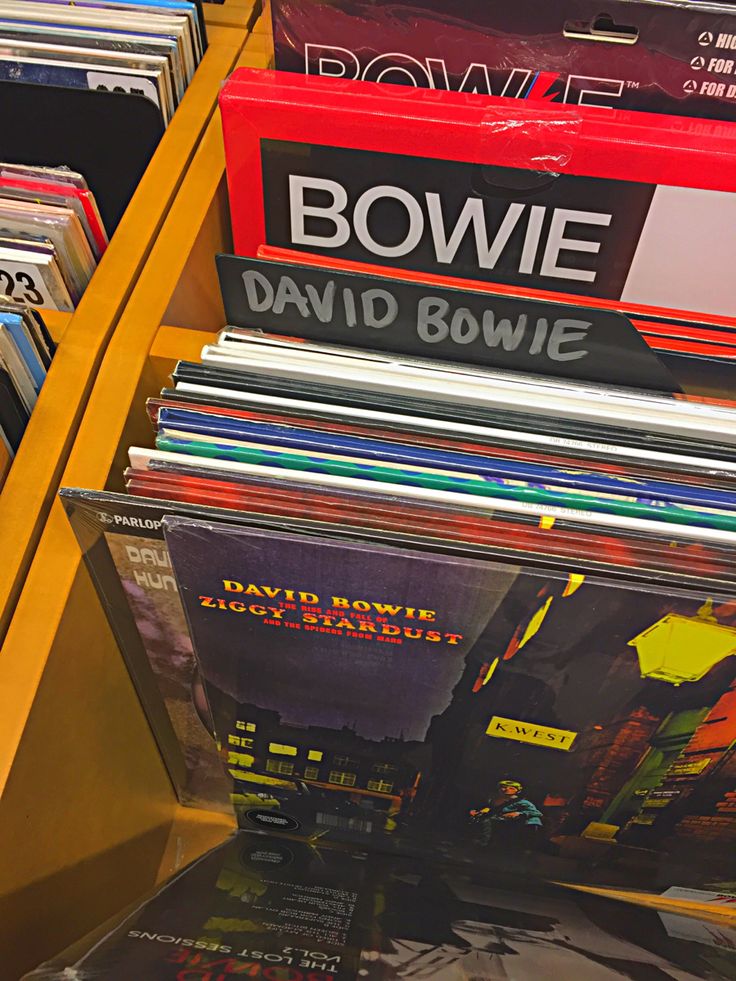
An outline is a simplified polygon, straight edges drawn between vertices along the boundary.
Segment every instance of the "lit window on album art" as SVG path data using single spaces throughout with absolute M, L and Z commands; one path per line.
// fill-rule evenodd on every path
M 331 771 L 328 778 L 329 782 L 338 785 L 352 787 L 356 785 L 357 774 L 343 771 Z
M 389 782 L 381 780 L 369 780 L 367 784 L 367 789 L 377 792 L 389 794 L 393 791 L 393 784 Z
M 293 775 L 295 767 L 293 763 L 284 760 L 272 759 L 268 759 L 266 763 L 266 770 L 271 773 L 275 773 L 285 775 Z

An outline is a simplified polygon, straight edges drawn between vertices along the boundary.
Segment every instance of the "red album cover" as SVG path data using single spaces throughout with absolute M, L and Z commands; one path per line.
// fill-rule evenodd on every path
M 108 238 L 91 192 L 68 184 L 39 180 L 28 177 L 17 177 L 2 173 L 0 177 L 0 195 L 6 189 L 22 193 L 11 196 L 22 196 L 24 200 L 32 199 L 39 194 L 58 199 L 60 204 L 65 204 L 64 199 L 72 198 L 77 200 L 81 206 L 90 232 L 93 238 L 90 245 L 97 258 L 101 257 L 108 245 Z
M 541 106 L 501 98 L 239 69 L 225 85 L 220 96 L 236 253 L 252 257 L 263 244 L 423 272 L 643 305 L 727 315 L 736 307 L 736 283 L 729 267 L 736 224 L 736 132 L 722 124 L 619 110 Z

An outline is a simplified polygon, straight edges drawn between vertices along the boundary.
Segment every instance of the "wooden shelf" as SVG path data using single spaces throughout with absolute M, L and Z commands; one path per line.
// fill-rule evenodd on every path
M 98 289 L 90 290 L 66 331 L 48 382 L 47 409 L 37 417 L 23 481 L 15 481 L 13 512 L 23 522 L 23 490 L 37 511 L 41 496 L 49 513 L 45 526 L 24 527 L 28 550 L 38 542 L 0 652 L 0 685 L 4 706 L 0 718 L 0 835 L 6 860 L 0 864 L 0 940 L 12 937 L 18 974 L 57 952 L 146 890 L 171 866 L 173 827 L 183 817 L 135 691 L 61 505 L 55 498 L 57 486 L 120 489 L 128 445 L 152 441 L 144 399 L 158 392 L 178 355 L 197 356 L 202 343 L 225 323 L 214 263 L 215 252 L 231 250 L 220 119 L 216 109 L 200 132 L 193 123 L 186 144 L 192 154 L 165 156 L 158 168 L 161 195 L 171 197 L 170 207 L 157 210 L 158 219 L 136 213 L 153 235 L 146 249 L 141 248 L 131 219 L 115 252 L 100 265 Z M 234 63 L 264 68 L 268 58 L 247 46 L 238 59 L 236 45 L 218 52 L 216 88 Z M 187 812 L 184 819 L 202 830 L 190 839 L 204 846 L 231 825 L 220 816 Z M 36 469 L 43 473 L 44 493 L 29 487 L 29 475 L 45 435 L 48 459 L 40 452 Z M 187 160 L 186 173 L 167 174 L 162 165 Z M 83 342 L 86 329 L 98 331 L 94 355 Z M 143 190 L 149 207 L 157 190 L 149 181 Z M 173 321 L 179 329 L 159 327 Z M 104 330 L 93 318 L 98 311 Z
M 68 316 L 59 347 L 21 445 L 0 496 L 0 540 L 4 559 L 0 566 L 0 642 L 4 636 L 51 505 L 108 342 L 124 310 L 171 205 L 178 192 L 201 137 L 214 112 L 221 82 L 231 71 L 247 37 L 246 28 L 220 27 L 212 29 L 209 47 L 130 204 L 76 312 Z M 61 330 L 62 320 L 53 320 Z
M 261 13 L 262 3 L 258 0 L 226 0 L 222 4 L 208 3 L 204 5 L 206 23 L 208 31 L 219 26 L 226 26 L 244 28 L 252 30 L 254 24 Z
M 5 698 L 0 719 L 0 833 L 5 861 L 0 864 L 0 939 L 13 938 L 15 976 L 58 951 L 224 837 L 232 829 L 232 819 L 178 805 L 152 735 L 61 505 L 54 501 L 0 654 L 0 690 Z M 231 250 L 220 119 L 215 111 L 194 154 L 145 257 L 127 263 L 135 272 L 121 307 L 117 305 L 112 333 L 65 464 L 57 483 L 71 487 L 120 489 L 129 445 L 151 445 L 152 433 L 144 407 L 146 398 L 159 393 L 178 358 L 198 359 L 201 347 L 225 324 L 214 262 L 216 252 Z M 250 37 L 237 63 L 251 67 L 268 65 L 267 39 L 262 35 Z M 73 319 L 65 335 L 80 339 L 80 323 L 92 326 L 92 303 L 84 321 Z M 60 386 L 55 403 L 65 423 L 77 416 L 62 404 L 65 387 Z

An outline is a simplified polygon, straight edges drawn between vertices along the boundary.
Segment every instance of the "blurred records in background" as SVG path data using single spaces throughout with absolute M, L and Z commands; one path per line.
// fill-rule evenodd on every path
M 160 113 L 164 125 L 168 125 L 190 82 L 206 45 L 204 27 L 195 3 L 188 0 L 96 0 L 82 3 L 53 0 L 1 0 L 0 5 L 0 79 L 21 83 L 130 93 L 152 101 Z
M 50 365 L 55 346 L 40 312 L 25 304 L 0 295 L 0 487 L 18 447 Z M 0 278 L 5 275 L 0 266 Z
M 70 312 L 78 304 L 107 245 L 108 239 L 95 198 L 82 175 L 64 167 L 40 167 L 0 163 L 0 288 L 10 299 L 37 307 Z

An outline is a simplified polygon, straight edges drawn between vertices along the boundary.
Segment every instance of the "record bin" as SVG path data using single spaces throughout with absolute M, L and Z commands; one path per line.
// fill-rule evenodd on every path
M 55 953 L 226 834 L 234 824 L 227 816 L 179 806 L 152 734 L 59 500 L 53 505 L 0 654 L 0 688 L 6 695 L 0 730 L 0 834 L 8 859 L 0 869 L 0 936 L 7 929 L 27 967 Z M 117 323 L 58 485 L 122 491 L 128 446 L 150 442 L 150 425 L 144 406 L 146 397 L 157 394 L 179 358 L 197 359 L 201 349 L 225 323 L 214 260 L 216 253 L 232 249 L 220 121 L 216 111 Z M 238 63 L 250 67 L 268 67 L 267 37 L 253 34 Z M 628 894 L 628 898 L 651 904 L 653 897 Z M 679 900 L 664 901 L 670 907 L 684 907 Z
M 171 784 L 61 505 L 55 497 L 58 486 L 119 487 L 126 447 L 147 434 L 144 398 L 160 388 L 178 356 L 196 356 L 200 347 L 225 322 L 214 263 L 215 252 L 231 248 L 219 113 L 211 116 L 220 82 L 237 59 L 239 35 L 231 29 L 212 30 L 208 59 L 189 92 L 198 95 L 176 117 L 90 288 L 70 323 L 0 503 L 3 527 L 13 527 L 12 568 L 4 561 L 0 577 L 9 615 L 9 598 L 21 593 L 0 653 L 0 689 L 4 694 L 0 725 L 0 832 L 5 860 L 0 866 L 0 946 L 17 961 L 4 957 L 0 979 L 14 978 L 81 936 L 221 838 L 235 823 L 229 816 L 178 808 Z M 253 55 L 248 44 L 238 64 L 265 68 L 268 60 L 257 43 Z
M 210 29 L 210 44 L 178 112 L 164 135 L 97 271 L 75 313 L 67 316 L 66 323 L 54 318 L 58 341 L 62 332 L 63 338 L 18 453 L 0 494 L 0 540 L 3 544 L 3 561 L 0 570 L 0 639 L 4 635 L 56 489 L 99 364 L 108 341 L 188 167 L 200 136 L 213 113 L 222 79 L 228 75 L 247 37 L 246 28 L 218 27 Z

